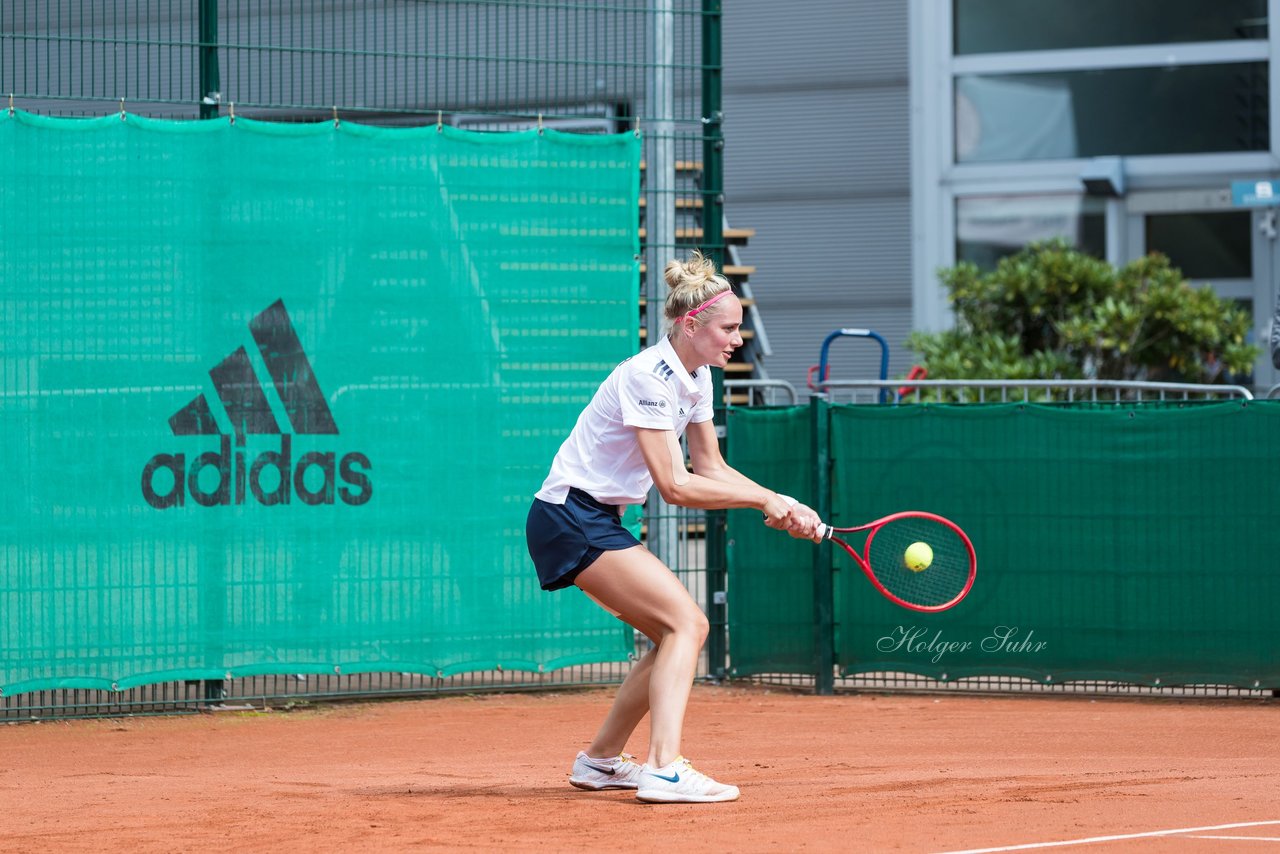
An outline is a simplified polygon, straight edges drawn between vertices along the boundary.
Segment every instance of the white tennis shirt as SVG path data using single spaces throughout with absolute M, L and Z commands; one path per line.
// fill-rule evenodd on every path
M 710 367 L 702 366 L 691 374 L 684 368 L 666 335 L 660 342 L 618 365 L 599 388 L 555 456 L 549 474 L 535 497 L 549 503 L 564 504 L 570 487 L 577 487 L 606 504 L 642 504 L 654 482 L 640 451 L 634 427 L 671 430 L 681 437 L 689 424 L 713 419 L 713 394 Z

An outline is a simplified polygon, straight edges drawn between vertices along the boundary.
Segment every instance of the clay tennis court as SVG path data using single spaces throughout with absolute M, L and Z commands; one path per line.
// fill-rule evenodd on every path
M 1273 702 L 1004 696 L 854 695 L 823 697 L 753 688 L 697 686 L 692 697 L 684 749 L 705 771 L 743 788 L 739 802 L 717 805 L 643 806 L 627 792 L 581 792 L 566 784 L 568 767 L 605 710 L 612 691 L 479 695 L 282 710 L 17 724 L 0 727 L 0 837 L 11 851 L 375 850 L 898 851 L 937 852 L 1115 837 L 1076 848 L 1112 851 L 1259 851 L 1280 843 L 1280 707 Z

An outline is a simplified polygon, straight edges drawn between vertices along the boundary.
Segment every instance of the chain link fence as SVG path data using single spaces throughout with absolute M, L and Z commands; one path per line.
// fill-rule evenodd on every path
M 696 245 L 720 265 L 725 264 L 720 91 L 721 0 L 573 0 L 454 0 L 448 3 L 413 0 L 101 0 L 19 0 L 0 4 L 0 106 L 51 116 L 94 117 L 120 112 L 176 120 L 233 121 L 238 117 L 285 122 L 349 122 L 390 127 L 444 125 L 479 131 L 507 131 L 546 127 L 578 133 L 640 133 L 644 140 L 641 208 L 637 213 L 644 271 L 660 271 L 668 259 Z M 169 683 L 116 692 L 65 690 L 0 697 L 0 720 L 115 714 L 167 713 L 228 705 L 305 702 L 317 698 L 416 695 L 481 690 L 583 686 L 619 682 L 627 665 L 578 666 L 550 673 L 480 672 L 441 678 L 410 674 L 262 676 L 221 682 Z M 724 660 L 723 601 L 714 598 L 723 583 L 723 521 L 658 504 L 642 520 L 651 543 L 713 615 L 712 657 Z M 660 334 L 660 312 L 645 312 L 645 305 L 660 305 L 666 290 L 659 275 L 642 276 L 636 348 Z

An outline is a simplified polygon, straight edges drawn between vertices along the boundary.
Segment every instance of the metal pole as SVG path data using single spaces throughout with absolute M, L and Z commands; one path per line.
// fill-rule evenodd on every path
M 201 119 L 218 118 L 221 96 L 217 49 L 218 35 L 218 0 L 198 0 L 198 32 L 199 114 Z M 202 627 L 212 636 L 221 637 L 225 624 L 225 605 L 223 593 L 226 576 L 226 556 L 220 553 L 216 556 L 206 556 L 201 562 L 201 613 Z M 202 698 L 205 704 L 211 706 L 221 703 L 226 692 L 225 682 L 218 680 L 202 680 Z M 216 660 L 220 666 L 225 664 L 222 647 L 219 643 Z
M 702 70 L 701 81 L 703 126 L 702 167 L 703 231 L 702 250 L 722 271 L 726 258 L 723 236 L 723 159 L 721 66 L 722 22 L 721 0 L 702 0 Z M 706 520 L 706 567 L 708 596 L 705 607 L 710 625 L 707 647 L 709 675 L 717 679 L 724 678 L 727 665 L 727 514 L 723 511 L 709 511 Z M 716 430 L 723 447 L 727 437 L 724 380 L 722 372 L 712 371 Z
M 726 255 L 723 234 L 724 205 L 723 184 L 723 156 L 724 148 L 722 90 L 722 0 L 702 0 L 702 105 L 703 145 L 702 193 L 704 205 L 702 251 L 715 261 L 718 267 L 723 267 Z
M 676 243 L 675 201 L 674 78 L 674 17 L 672 0 L 653 0 L 653 56 L 650 94 L 651 132 L 646 135 L 647 229 L 646 252 L 646 344 L 656 345 L 664 333 L 664 304 L 667 290 L 663 276 L 664 265 L 675 255 Z M 654 489 L 648 503 L 647 547 L 661 560 L 673 569 L 679 570 L 679 529 L 678 508 L 668 505 Z
M 198 50 L 200 119 L 218 118 L 221 100 L 220 85 L 220 74 L 218 60 L 218 9 L 217 0 L 198 0 L 199 49 Z
M 815 694 L 830 695 L 834 693 L 835 652 L 834 647 L 834 584 L 830 542 L 825 542 L 813 548 L 814 640 Z M 829 520 L 831 511 L 830 488 L 830 450 L 829 446 L 830 418 L 830 405 L 818 396 L 810 398 L 811 432 L 815 456 L 815 510 L 821 518 Z

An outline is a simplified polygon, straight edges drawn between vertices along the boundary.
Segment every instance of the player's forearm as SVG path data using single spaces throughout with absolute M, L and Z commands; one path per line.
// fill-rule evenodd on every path
M 718 466 L 694 466 L 694 472 L 699 475 L 718 482 L 734 485 L 745 488 L 752 488 L 759 489 L 763 488 L 757 483 L 726 464 L 722 464 Z
M 694 473 L 681 483 L 658 484 L 659 492 L 668 504 L 709 510 L 746 508 L 764 509 L 775 493 L 745 478 L 738 480 L 724 480 Z

